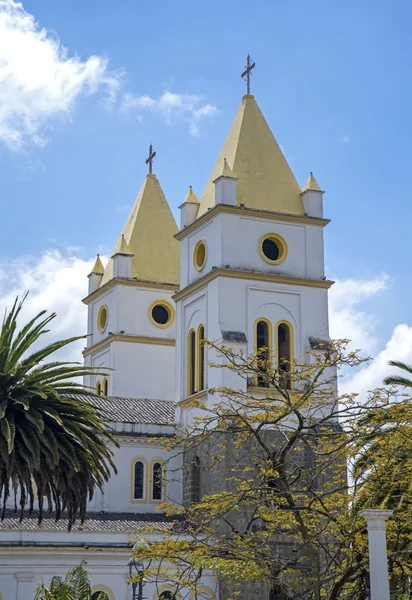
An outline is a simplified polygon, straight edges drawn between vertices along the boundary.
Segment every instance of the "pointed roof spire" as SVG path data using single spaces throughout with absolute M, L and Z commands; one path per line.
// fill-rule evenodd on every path
M 97 254 L 97 257 L 93 267 L 91 273 L 102 275 L 104 274 L 104 268 L 100 258 L 99 254 Z
M 218 170 L 218 173 L 216 179 L 220 177 L 226 177 L 234 179 L 235 178 L 232 170 L 228 164 L 228 163 L 226 158 L 224 158 L 223 162 Z
M 132 254 L 132 276 L 136 279 L 166 283 L 179 283 L 179 242 L 173 237 L 178 230 L 172 213 L 159 183 L 155 175 L 148 174 L 139 193 L 112 254 L 121 253 Z M 103 285 L 113 277 L 113 262 L 111 258 L 106 267 L 102 283 Z
M 119 248 L 117 252 L 118 254 L 122 254 L 126 255 L 133 256 L 128 245 L 125 240 L 124 234 L 122 232 L 120 244 Z
M 310 172 L 310 175 L 303 188 L 302 189 L 302 193 L 309 190 L 314 191 L 322 191 L 312 172 Z
M 199 201 L 191 186 L 190 185 L 189 190 L 185 198 L 184 203 L 192 203 L 199 204 Z
M 215 202 L 213 181 L 220 176 L 223 162 L 226 156 L 228 165 L 238 179 L 237 188 L 237 204 L 243 204 L 245 207 L 299 215 L 304 215 L 303 201 L 300 195 L 301 190 L 284 156 L 260 110 L 253 96 L 245 95 L 243 99 L 201 198 L 201 203 L 199 215 L 207 212 L 208 208 L 213 207 Z

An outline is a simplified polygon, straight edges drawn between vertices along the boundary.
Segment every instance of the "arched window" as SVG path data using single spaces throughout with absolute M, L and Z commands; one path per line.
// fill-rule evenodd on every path
M 201 501 L 200 484 L 200 460 L 198 456 L 195 456 L 192 463 L 191 470 L 191 501 L 194 503 Z
M 160 594 L 159 599 L 160 600 L 178 600 L 177 596 L 170 591 L 164 591 Z
M 95 591 L 91 596 L 91 600 L 110 600 L 108 595 L 105 592 L 101 591 Z
M 205 330 L 203 325 L 200 325 L 198 329 L 197 342 L 197 359 L 198 363 L 197 384 L 197 391 L 203 390 L 205 386 L 205 348 L 204 344 L 205 334 Z
M 279 377 L 280 384 L 287 389 L 292 389 L 292 379 L 290 374 L 292 369 L 293 353 L 293 333 L 290 324 L 285 322 L 278 323 L 277 332 L 277 354 Z
M 157 461 L 152 464 L 152 500 L 159 501 L 163 499 L 163 480 L 164 476 L 163 469 L 163 464 Z
M 103 381 L 102 392 L 104 396 L 107 396 L 108 394 L 108 378 L 106 377 L 104 377 Z
M 195 331 L 191 330 L 188 335 L 187 350 L 187 367 L 188 371 L 187 392 L 188 396 L 194 394 L 196 390 L 196 339 Z
M 255 342 L 258 361 L 258 369 L 262 374 L 258 376 L 257 385 L 261 387 L 267 387 L 269 382 L 266 374 L 270 365 L 271 357 L 271 327 L 269 322 L 264 319 L 260 319 L 256 322 L 255 329 Z
M 144 500 L 145 492 L 145 466 L 142 460 L 137 460 L 134 464 L 133 470 L 134 468 L 133 478 L 134 476 L 133 485 L 133 500 Z
M 96 394 L 100 396 L 101 394 L 101 382 L 99 381 L 97 381 L 96 386 Z

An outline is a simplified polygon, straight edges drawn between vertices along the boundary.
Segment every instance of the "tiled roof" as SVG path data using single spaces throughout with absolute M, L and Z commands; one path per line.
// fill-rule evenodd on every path
M 131 423 L 140 423 L 172 426 L 175 422 L 175 406 L 174 402 L 166 400 L 130 398 L 112 396 L 110 397 L 100 397 L 80 396 L 74 396 L 92 405 L 97 408 L 104 419 L 110 422 Z
M 154 513 L 122 513 L 88 512 L 82 525 L 79 520 L 72 526 L 72 532 L 83 531 L 87 532 L 130 533 L 136 532 L 140 528 L 155 525 L 157 529 L 166 530 L 170 528 L 171 524 L 170 520 L 165 515 Z M 36 530 L 45 531 L 54 531 L 67 532 L 68 526 L 68 520 L 64 516 L 56 523 L 54 513 L 45 513 L 41 525 L 38 524 L 38 512 L 34 511 L 31 515 L 26 515 L 21 523 L 19 519 L 19 514 L 11 510 L 7 510 L 4 521 L 0 521 L 0 530 L 15 530 L 32 531 Z

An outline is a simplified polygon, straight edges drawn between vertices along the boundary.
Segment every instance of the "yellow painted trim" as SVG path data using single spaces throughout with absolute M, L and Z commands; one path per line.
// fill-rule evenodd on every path
M 204 213 L 190 225 L 178 232 L 174 237 L 180 241 L 188 236 L 192 233 L 199 227 L 203 225 L 212 219 L 218 214 L 223 213 L 236 214 L 240 216 L 245 216 L 264 219 L 265 220 L 269 219 L 275 221 L 290 222 L 307 225 L 311 225 L 325 227 L 330 221 L 329 219 L 310 217 L 303 215 L 295 215 L 286 213 L 282 213 L 261 209 L 254 209 L 245 207 L 224 205 L 219 204 Z
M 150 472 L 148 482 L 150 503 L 156 504 L 161 503 L 165 501 L 167 496 L 166 493 L 167 489 L 166 472 L 166 467 L 164 459 L 158 457 L 151 460 L 150 465 Z M 155 463 L 160 463 L 162 466 L 162 476 L 163 480 L 162 485 L 162 496 L 161 500 L 157 500 L 153 499 L 153 467 Z
M 147 460 L 143 457 L 137 457 L 132 460 L 131 466 L 130 477 L 130 495 L 131 503 L 136 504 L 141 504 L 148 503 L 148 481 L 149 466 Z M 137 462 L 142 462 L 144 466 L 144 473 L 143 482 L 144 488 L 143 499 L 134 499 L 134 467 Z
M 100 306 L 97 317 L 97 322 L 98 330 L 102 333 L 106 330 L 108 321 L 108 309 L 106 304 L 104 304 Z M 102 316 L 105 312 L 105 320 L 103 324 L 102 323 Z
M 157 300 L 152 302 L 149 308 L 149 319 L 156 327 L 164 329 L 170 327 L 173 323 L 175 319 L 175 311 L 172 305 L 168 302 L 164 300 Z M 167 311 L 169 316 L 169 320 L 164 324 L 160 324 L 155 321 L 152 316 L 152 309 L 157 305 L 164 307 Z
M 96 396 L 97 395 L 101 395 L 102 388 L 101 381 L 99 380 L 97 380 L 95 387 Z
M 194 329 L 192 327 L 188 333 L 186 340 L 187 340 L 187 357 L 186 364 L 187 374 L 186 381 L 187 379 L 186 392 L 188 397 L 196 393 L 196 365 L 194 372 L 194 378 L 193 382 L 191 381 L 193 370 L 192 356 L 190 340 L 191 335 L 193 334 L 195 358 L 196 361 L 196 334 Z M 193 391 L 191 394 L 190 392 L 192 388 L 191 383 L 193 383 Z
M 205 586 L 200 586 L 197 591 L 197 596 L 195 591 L 191 593 L 190 597 L 189 595 L 189 600 L 207 600 L 202 598 L 204 597 L 198 595 L 204 592 L 208 592 L 211 595 L 210 600 L 216 600 L 216 596 L 214 591 L 209 587 Z
M 207 252 L 207 245 L 205 241 L 203 240 L 199 240 L 196 244 L 193 254 L 193 264 L 196 270 L 199 271 L 204 270 L 202 269 L 206 266 L 208 250 Z M 201 247 L 204 247 L 204 258 L 202 264 L 198 259 L 198 254 L 200 250 Z
M 171 586 L 167 584 L 164 585 L 158 588 L 153 597 L 153 600 L 159 600 L 161 596 L 162 593 L 168 591 L 172 592 L 177 598 L 178 600 L 182 600 L 182 596 L 179 592 L 175 593 L 170 590 Z
M 259 250 L 260 254 L 264 261 L 272 265 L 277 265 L 282 263 L 286 260 L 288 253 L 288 247 L 286 242 L 283 237 L 276 233 L 271 232 L 262 236 L 259 242 Z M 279 247 L 280 255 L 278 259 L 274 260 L 269 259 L 263 252 L 263 242 L 268 239 L 274 241 L 277 246 Z
M 217 268 L 216 270 L 210 272 L 206 275 L 175 294 L 173 298 L 176 302 L 187 297 L 196 291 L 202 288 L 218 277 L 222 277 L 247 280 L 271 283 L 278 283 L 286 285 L 290 285 L 329 289 L 335 282 L 330 280 L 309 279 L 277 274 L 266 273 L 246 271 L 242 270 Z
M 105 293 L 109 291 L 117 285 L 138 288 L 143 288 L 151 290 L 156 290 L 169 291 L 171 292 L 179 290 L 179 284 L 175 283 L 159 282 L 129 278 L 130 279 L 122 278 L 114 278 L 109 281 L 83 299 L 82 302 L 87 305 L 95 300 Z
M 205 347 L 203 343 L 203 355 L 204 359 L 203 370 L 203 386 L 201 386 L 201 362 L 202 346 L 201 341 L 205 339 L 205 328 L 203 324 L 200 324 L 197 330 L 196 339 L 196 388 L 199 392 L 205 389 L 206 382 L 205 377 L 206 373 L 205 362 Z M 203 339 L 200 338 L 200 332 L 203 327 Z
M 147 344 L 159 345 L 168 346 L 175 346 L 176 343 L 174 339 L 143 336 L 131 335 L 118 334 L 114 334 L 84 350 L 82 354 L 85 357 L 109 345 L 113 342 L 123 342 Z
M 104 585 L 94 585 L 91 590 L 92 594 L 96 592 L 102 592 L 106 593 L 109 599 L 110 600 L 115 600 L 115 598 L 113 592 L 112 593 L 111 589 Z
M 207 392 L 206 390 L 202 390 L 200 391 L 195 393 L 183 399 L 178 402 L 179 406 L 183 408 L 187 407 L 193 400 L 201 399 L 206 397 L 207 396 Z
M 290 363 L 290 369 L 291 373 L 294 370 L 295 354 L 294 327 L 290 322 L 286 320 L 281 320 L 276 323 L 275 333 L 276 353 L 276 369 L 279 370 L 279 363 L 278 340 L 278 327 L 282 324 L 289 326 L 290 336 L 290 354 L 291 358 Z M 291 392 L 294 388 L 294 382 L 291 376 Z
M 106 376 L 103 378 L 102 389 L 102 393 L 105 397 L 106 396 L 108 395 L 108 379 Z

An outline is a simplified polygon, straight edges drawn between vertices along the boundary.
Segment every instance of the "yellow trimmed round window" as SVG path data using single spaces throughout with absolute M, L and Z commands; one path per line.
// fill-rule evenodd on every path
M 193 261 L 195 267 L 198 271 L 202 270 L 204 266 L 206 261 L 207 251 L 205 241 L 201 240 L 197 242 L 194 251 Z
M 105 330 L 107 325 L 108 315 L 108 310 L 106 305 L 102 305 L 99 310 L 97 319 L 98 329 L 102 334 Z
M 152 303 L 149 309 L 149 316 L 152 323 L 158 327 L 164 328 L 169 327 L 172 323 L 174 319 L 174 311 L 171 305 L 164 301 L 159 300 Z
M 264 260 L 269 263 L 274 265 L 282 263 L 286 259 L 287 253 L 287 246 L 285 240 L 279 235 L 274 233 L 270 233 L 263 236 L 260 241 L 260 252 Z

